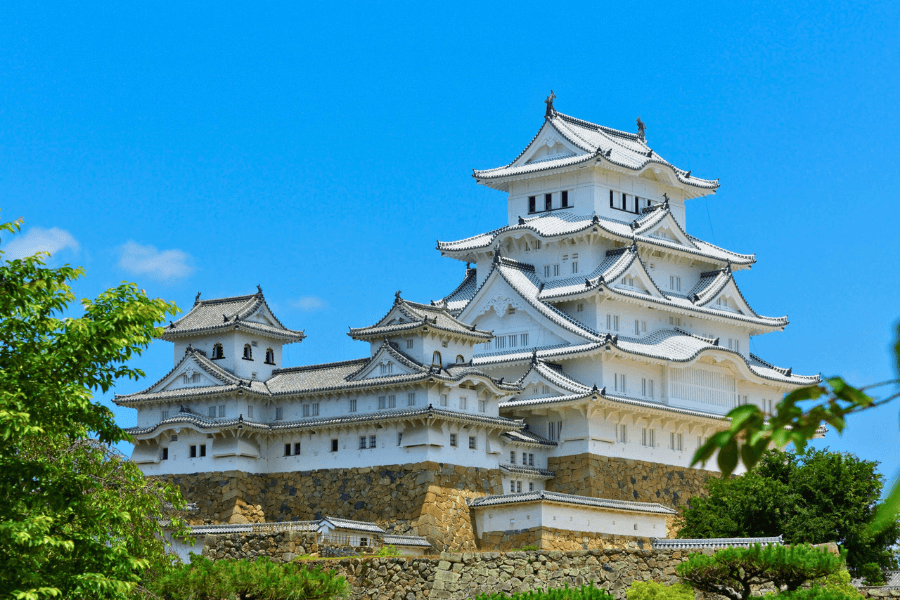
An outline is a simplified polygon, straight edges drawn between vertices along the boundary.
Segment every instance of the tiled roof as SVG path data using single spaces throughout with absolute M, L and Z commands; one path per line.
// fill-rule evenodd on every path
M 238 419 L 215 419 L 192 413 L 178 413 L 150 427 L 137 427 L 125 429 L 131 435 L 150 435 L 169 426 L 190 424 L 202 430 L 214 429 L 219 430 L 240 428 L 255 431 L 275 433 L 308 429 L 338 427 L 350 425 L 425 418 L 487 425 L 506 430 L 516 430 L 524 427 L 523 421 L 500 417 L 491 417 L 478 414 L 432 407 L 378 411 L 356 415 L 309 418 L 293 421 L 277 421 L 266 423 L 244 419 L 241 415 Z
M 447 309 L 450 313 L 456 315 L 463 309 L 474 296 L 477 289 L 477 269 L 467 267 L 466 274 L 463 280 L 455 290 L 443 298 L 435 302 L 436 306 L 443 307 Z
M 537 491 L 532 492 L 489 496 L 473 499 L 468 506 L 477 508 L 527 502 L 546 501 L 608 509 L 624 511 L 663 514 L 677 514 L 675 511 L 660 504 L 605 499 L 581 496 L 548 491 Z
M 529 466 L 508 464 L 504 463 L 500 464 L 500 470 L 509 474 L 518 475 L 534 479 L 547 479 L 555 477 L 555 473 L 546 469 Z
M 749 547 L 754 544 L 769 545 L 783 545 L 782 535 L 777 537 L 737 538 L 682 539 L 668 539 L 652 538 L 651 542 L 654 550 L 682 550 L 719 549 L 733 547 Z
M 891 571 L 884 571 L 883 574 L 885 578 L 885 583 L 881 586 L 876 586 L 874 587 L 888 588 L 900 588 L 900 570 L 893 570 Z M 865 586 L 864 578 L 855 578 L 850 582 L 856 587 L 872 587 L 874 586 Z
M 537 358 L 547 360 L 571 358 L 588 354 L 607 348 L 615 348 L 626 353 L 674 362 L 690 362 L 703 352 L 711 351 L 728 353 L 744 362 L 752 373 L 762 378 L 786 384 L 803 386 L 817 384 L 822 378 L 818 375 L 809 376 L 792 374 L 792 369 L 776 367 L 751 354 L 747 357 L 734 350 L 717 345 L 718 340 L 712 340 L 698 336 L 676 328 L 671 330 L 659 330 L 641 338 L 637 338 L 607 334 L 600 342 L 565 346 L 557 346 L 537 351 Z M 533 352 L 511 352 L 506 354 L 496 353 L 474 357 L 472 363 L 477 367 L 492 365 L 519 363 L 532 357 Z
M 116 395 L 113 400 L 115 404 L 124 405 L 143 401 L 172 400 L 202 396 L 218 395 L 237 392 L 264 395 L 270 395 L 264 382 L 242 379 L 225 370 L 214 361 L 208 358 L 202 350 L 195 349 L 189 345 L 186 349 L 184 357 L 165 375 L 150 387 L 140 392 L 122 395 Z M 193 362 L 214 379 L 222 383 L 217 386 L 197 386 L 154 392 L 150 391 L 159 385 L 182 367 L 185 362 Z
M 248 524 L 220 524 L 192 526 L 189 528 L 192 535 L 209 535 L 239 533 L 263 533 L 283 531 L 311 531 L 313 532 L 318 530 L 319 521 L 290 521 L 288 522 L 256 523 Z
M 192 308 L 186 315 L 164 328 L 162 338 L 169 340 L 182 337 L 233 330 L 237 329 L 280 340 L 286 343 L 299 342 L 305 338 L 304 332 L 287 329 L 275 316 L 267 304 L 260 289 L 256 294 L 209 300 L 200 300 L 198 295 Z M 246 320 L 263 308 L 275 325 Z
M 515 431 L 507 431 L 501 435 L 506 438 L 512 443 L 520 445 L 547 447 L 554 447 L 558 445 L 556 441 L 552 441 L 526 429 Z
M 478 330 L 457 320 L 444 306 L 434 306 L 411 302 L 401 298 L 398 291 L 394 304 L 389 312 L 373 326 L 358 328 L 351 328 L 348 335 L 356 339 L 368 339 L 399 335 L 406 332 L 417 331 L 427 329 L 435 330 L 481 342 L 493 338 L 492 333 Z M 389 322 L 388 318 L 392 314 L 399 315 Z
M 404 547 L 417 547 L 430 548 L 431 544 L 423 537 L 418 536 L 400 535 L 385 534 L 383 537 L 383 544 Z
M 675 167 L 650 148 L 644 139 L 636 134 L 620 131 L 591 123 L 554 111 L 540 128 L 550 127 L 580 150 L 581 154 L 572 155 L 568 154 L 529 164 L 523 163 L 520 160 L 537 138 L 541 131 L 514 161 L 503 167 L 485 170 L 475 170 L 473 174 L 477 180 L 494 180 L 502 178 L 575 165 L 594 159 L 599 162 L 606 161 L 612 164 L 632 170 L 639 171 L 650 165 L 659 165 L 670 169 L 679 182 L 701 189 L 715 190 L 719 185 L 717 180 L 707 180 L 691 176 L 690 172 Z
M 529 231 L 544 240 L 549 240 L 590 230 L 594 228 L 615 240 L 629 243 L 636 241 L 656 247 L 706 258 L 714 262 L 725 263 L 729 261 L 736 266 L 749 266 L 755 262 L 755 256 L 736 253 L 723 249 L 686 234 L 694 247 L 688 247 L 674 241 L 644 234 L 670 209 L 662 207 L 655 211 L 643 215 L 634 222 L 621 221 L 595 215 L 576 215 L 568 211 L 558 211 L 522 220 L 521 224 L 506 226 L 487 233 L 452 242 L 438 242 L 437 248 L 440 252 L 452 254 L 477 250 L 487 250 L 493 246 L 498 236 L 509 233 Z
M 358 521 L 328 516 L 324 516 L 320 523 L 327 521 L 334 525 L 337 528 L 363 532 L 378 533 L 385 534 L 384 530 L 376 524 L 371 522 Z

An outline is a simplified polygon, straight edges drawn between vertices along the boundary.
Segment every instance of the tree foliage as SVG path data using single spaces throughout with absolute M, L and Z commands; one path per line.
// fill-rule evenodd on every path
M 729 429 L 715 434 L 696 451 L 691 464 L 705 463 L 718 451 L 717 463 L 724 477 L 731 476 L 740 461 L 751 470 L 770 447 L 784 448 L 791 442 L 800 453 L 804 450 L 808 441 L 812 439 L 822 425 L 829 425 L 840 433 L 845 429 L 847 416 L 883 405 L 900 397 L 900 378 L 855 389 L 840 377 L 830 377 L 817 385 L 800 388 L 786 395 L 777 406 L 775 414 L 768 418 L 757 406 L 750 404 L 737 407 L 728 413 L 731 422 Z M 897 477 L 893 487 L 870 524 L 870 529 L 874 532 L 895 526 L 900 512 L 900 477 Z M 900 376 L 900 324 L 898 324 L 896 341 L 894 345 L 895 367 Z M 868 395 L 868 391 L 886 387 L 892 390 L 879 400 Z M 810 406 L 809 401 L 819 401 Z
M 835 542 L 848 552 L 847 559 L 851 571 L 858 574 L 869 563 L 884 569 L 894 568 L 897 561 L 892 548 L 900 538 L 900 526 L 897 522 L 876 532 L 869 527 L 875 515 L 885 479 L 876 469 L 877 463 L 860 459 L 850 454 L 810 449 L 800 453 L 772 450 L 766 453 L 752 471 L 739 478 L 710 478 L 706 485 L 707 495 L 694 498 L 680 519 L 679 536 L 688 538 L 733 537 L 764 537 L 782 535 L 789 544 Z
M 0 556 L 4 557 L 0 577 L 0 596 L 17 598 L 64 597 L 120 598 L 131 594 L 144 569 L 165 564 L 162 542 L 157 537 L 166 502 L 177 508 L 184 503 L 176 490 L 145 482 L 139 470 L 107 446 L 129 438 L 114 422 L 112 411 L 93 401 L 93 392 L 108 391 L 119 378 L 139 379 L 144 374 L 127 363 L 146 348 L 157 333 L 155 323 L 178 310 L 172 303 L 150 298 L 132 284 L 123 284 L 100 295 L 96 300 L 81 300 L 81 316 L 63 318 L 76 299 L 69 283 L 83 275 L 83 269 L 69 267 L 47 268 L 42 254 L 18 260 L 0 260 L 0 497 Z M 0 232 L 16 233 L 21 222 L 0 224 Z
M 627 600 L 695 600 L 695 591 L 688 585 L 684 584 L 666 585 L 653 581 L 642 581 L 634 580 L 626 592 L 626 596 Z
M 693 554 L 675 570 L 682 580 L 703 592 L 722 595 L 732 600 L 747 600 L 751 595 L 753 586 L 773 584 L 780 590 L 792 592 L 808 581 L 823 578 L 839 571 L 843 564 L 841 558 L 825 550 L 806 545 L 787 546 L 755 544 L 748 548 L 726 548 L 711 554 Z

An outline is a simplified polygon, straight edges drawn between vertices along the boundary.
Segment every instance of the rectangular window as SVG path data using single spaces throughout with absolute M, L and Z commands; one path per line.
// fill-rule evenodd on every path
M 301 443 L 299 442 L 295 442 L 293 451 L 294 455 L 300 455 L 301 453 Z
M 635 320 L 634 323 L 634 333 L 636 336 L 640 335 L 640 324 L 639 320 Z
M 548 438 L 552 441 L 558 441 L 561 437 L 562 421 L 558 421 L 554 422 L 550 422 L 548 425 Z
M 208 416 L 211 418 L 216 418 L 217 412 L 217 407 L 215 406 L 209 406 L 208 409 Z
M 168 460 L 168 448 L 163 448 L 162 451 L 162 455 L 161 460 Z
M 467 397 L 460 397 L 459 402 L 459 409 L 462 410 L 467 410 Z
M 642 396 L 649 398 L 654 398 L 654 380 L 646 378 L 642 378 Z
M 571 264 L 571 273 L 576 274 L 578 273 L 578 262 L 573 260 Z
M 683 439 L 681 433 L 672 432 L 670 435 L 670 449 L 677 451 L 682 451 L 682 446 Z
M 276 407 L 275 412 L 275 420 L 283 420 L 283 408 L 281 407 Z
M 357 399 L 354 398 L 349 400 L 349 412 L 354 413 L 352 412 L 357 412 Z
M 320 415 L 319 414 L 319 403 L 315 403 L 311 405 L 311 416 L 315 417 Z
M 528 209 L 529 213 L 533 213 L 536 212 L 536 197 L 534 196 L 529 196 L 528 200 L 529 204 L 528 205 Z
M 511 348 L 517 346 L 518 336 L 514 334 L 512 335 L 507 336 L 508 340 L 508 344 Z
M 552 194 L 547 192 L 544 196 L 545 204 L 545 210 L 550 211 L 552 208 Z
M 199 452 L 200 457 L 205 457 L 206 455 L 206 446 L 207 445 L 203 444 L 199 446 L 200 450 L 200 454 Z
M 533 453 L 529 453 L 528 458 L 528 465 L 530 466 L 534 466 L 534 455 Z
M 607 330 L 612 331 L 619 331 L 619 316 L 615 315 L 607 314 Z
M 615 208 L 614 201 L 614 193 L 611 189 L 609 193 L 609 198 L 610 208 Z
M 479 400 L 479 412 L 484 413 L 486 412 L 487 404 L 487 400 Z
M 389 395 L 388 398 L 388 408 L 395 408 L 396 406 L 396 396 L 394 395 Z
M 164 420 L 168 418 L 169 416 L 169 411 L 167 410 L 163 411 L 161 411 L 161 419 L 159 420 Z
M 366 449 L 367 447 L 367 436 L 364 435 L 359 437 L 359 449 Z
M 670 290 L 677 291 L 681 291 L 681 280 L 680 276 L 670 276 Z
M 416 396 L 415 392 L 411 392 L 407 394 L 408 398 L 407 397 L 408 406 L 415 406 L 416 404 Z
M 248 408 L 248 418 L 252 419 L 254 415 L 254 409 L 253 405 L 248 405 L 247 410 Z
M 386 396 L 382 396 L 378 398 L 378 410 L 382 410 L 386 409 L 387 406 L 386 401 Z
M 626 378 L 625 374 L 619 374 L 615 373 L 614 376 L 614 391 L 626 393 Z
M 584 303 L 578 303 L 576 309 L 577 312 L 583 312 L 584 305 L 582 304 Z
M 565 191 L 561 191 L 561 206 L 564 208 L 569 208 L 568 191 L 563 190 Z
M 306 404 L 302 406 L 302 416 L 305 417 L 309 417 L 310 415 L 310 405 Z
M 338 450 L 338 439 L 332 439 L 331 442 L 331 452 L 337 452 Z
M 618 435 L 617 438 L 620 443 L 627 443 L 627 425 L 623 424 L 619 424 L 617 430 Z
M 372 434 L 369 438 L 369 444 L 370 448 L 376 448 L 376 436 Z
M 536 250 L 541 249 L 542 245 L 542 244 L 541 240 L 535 240 L 533 244 L 533 248 Z
M 510 462 L 511 464 L 515 464 L 516 460 L 515 458 L 516 454 L 514 450 L 513 450 L 511 451 L 510 452 Z
M 533 482 L 529 482 L 529 491 L 534 491 L 534 484 Z
M 225 416 L 225 405 L 220 405 L 218 408 L 218 414 L 219 418 L 224 418 Z
M 453 447 L 457 447 L 457 434 L 450 434 L 450 446 Z
M 642 428 L 642 446 L 652 447 L 656 444 L 654 439 L 655 433 L 655 429 Z
M 678 327 L 680 327 L 682 323 L 680 317 L 674 317 L 670 316 L 669 319 L 669 324 Z
M 189 454 L 190 458 L 196 458 L 197 456 L 197 446 L 192 444 L 189 448 Z
M 440 406 L 445 407 L 449 406 L 449 398 L 447 394 L 441 394 L 440 397 Z
M 502 349 L 506 347 L 506 337 L 504 336 L 499 336 L 494 339 L 494 345 L 495 349 Z
M 550 277 L 551 270 L 551 266 L 549 265 L 545 265 L 544 268 L 544 277 Z
M 517 493 L 521 493 L 522 489 L 521 481 L 517 481 L 516 484 L 516 489 Z
M 407 339 L 406 342 L 406 348 L 408 349 L 412 349 L 414 346 L 414 339 Z
M 523 347 L 528 345 L 528 333 L 523 333 L 525 334 L 520 334 L 519 338 L 520 340 L 520 346 L 524 346 Z
M 477 441 L 475 436 L 469 436 L 469 449 L 475 449 L 477 448 L 476 441 Z
M 284 456 L 290 456 L 291 454 L 291 447 L 290 443 L 286 443 L 285 445 L 284 443 Z
M 402 437 L 403 433 L 402 431 L 397 433 L 397 446 L 401 446 L 402 444 Z
M 560 268 L 559 264 L 555 264 L 554 266 L 553 264 L 553 275 L 555 276 L 559 276 L 560 272 Z
M 627 196 L 628 195 L 623 192 L 621 195 L 621 208 L 623 211 L 627 211 Z
M 515 481 L 510 480 L 510 493 L 515 493 L 516 486 L 515 485 Z

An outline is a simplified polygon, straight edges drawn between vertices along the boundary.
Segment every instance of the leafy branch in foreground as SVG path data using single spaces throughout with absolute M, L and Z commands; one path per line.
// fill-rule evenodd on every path
M 759 407 L 750 404 L 737 407 L 726 415 L 731 421 L 729 428 L 714 435 L 697 450 L 692 460 L 692 466 L 707 461 L 718 451 L 717 463 L 724 477 L 730 476 L 741 462 L 748 470 L 754 468 L 769 447 L 783 448 L 791 442 L 799 453 L 824 425 L 831 425 L 839 434 L 845 430 L 847 416 L 881 406 L 900 398 L 900 378 L 858 388 L 849 385 L 840 377 L 830 377 L 816 385 L 800 388 L 786 395 L 776 408 L 776 413 L 768 418 Z M 885 501 L 880 507 L 871 526 L 876 531 L 889 526 L 900 515 L 900 476 Z M 868 391 L 892 385 L 898 390 L 879 399 L 871 398 Z M 897 340 L 894 345 L 895 367 L 900 375 L 900 325 L 897 326 Z M 811 401 L 820 401 L 805 410 L 800 404 Z

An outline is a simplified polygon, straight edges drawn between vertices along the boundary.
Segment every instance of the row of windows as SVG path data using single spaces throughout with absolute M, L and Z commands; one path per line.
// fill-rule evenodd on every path
M 552 193 L 545 193 L 543 196 L 543 208 L 539 210 L 537 196 L 529 196 L 529 213 L 532 214 L 538 212 L 548 211 L 560 209 L 571 208 L 572 206 L 569 202 L 569 193 L 568 189 L 563 191 L 559 192 L 559 206 L 554 208 L 553 198 L 554 194 Z
M 518 346 L 527 347 L 529 343 L 529 333 L 521 333 L 519 334 L 512 334 L 496 336 L 493 341 L 493 348 L 496 349 L 514 348 Z M 491 350 L 492 342 L 488 342 L 484 344 L 485 350 Z
M 653 379 L 649 378 L 641 378 L 641 395 L 646 398 L 655 398 L 655 384 Z M 614 373 L 613 390 L 627 395 L 627 378 L 625 374 Z
M 521 493 L 523 490 L 523 481 L 511 480 L 510 483 L 510 493 Z M 534 482 L 528 482 L 527 486 L 529 492 L 534 490 Z
M 215 360 L 225 358 L 223 346 L 221 343 L 216 343 L 213 347 L 211 359 Z M 253 360 L 252 346 L 257 344 L 253 341 L 252 344 L 245 344 L 243 350 L 243 354 L 242 358 L 245 360 Z M 275 358 L 274 349 L 268 348 L 265 354 L 265 364 L 275 365 Z
M 524 466 L 534 466 L 534 454 L 530 453 L 522 452 L 522 460 L 521 464 Z M 510 454 L 510 463 L 514 465 L 516 464 L 516 451 L 511 449 Z
M 639 214 L 643 208 L 648 207 L 652 205 L 652 200 L 645 198 L 641 198 L 635 195 L 630 195 L 623 192 L 618 192 L 610 190 L 609 194 L 610 208 L 636 214 Z
M 651 428 L 641 428 L 641 445 L 647 447 L 656 447 L 655 433 L 655 429 Z M 683 441 L 683 433 L 670 432 L 668 449 L 678 451 L 682 451 L 684 446 Z M 627 425 L 620 423 L 617 427 L 617 441 L 624 444 L 629 442 Z M 708 438 L 701 436 L 697 436 L 697 447 L 700 447 Z

